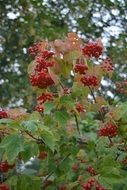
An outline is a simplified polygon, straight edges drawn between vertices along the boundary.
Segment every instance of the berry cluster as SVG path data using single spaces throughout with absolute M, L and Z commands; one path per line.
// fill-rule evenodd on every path
M 82 82 L 84 86 L 89 86 L 94 87 L 98 86 L 99 83 L 97 77 L 95 75 L 91 75 L 87 74 L 87 75 L 82 76 L 81 81 Z
M 40 88 L 48 88 L 46 87 L 50 86 L 54 84 L 54 82 L 51 77 L 49 71 L 49 69 L 48 68 L 53 66 L 56 63 L 53 61 L 48 59 L 51 58 L 54 54 L 55 53 L 48 51 L 42 51 L 36 58 L 35 60 L 37 63 L 36 67 L 34 71 L 35 72 L 30 75 L 30 81 L 32 85 L 32 86 L 36 86 Z
M 48 92 L 47 93 L 43 93 L 42 95 L 37 97 L 38 104 L 39 103 L 41 104 L 47 101 L 53 101 L 54 97 L 52 93 Z
M 104 60 L 101 66 L 101 68 L 104 72 L 109 73 L 109 72 L 112 73 L 114 69 L 114 67 L 111 59 L 109 58 L 108 58 Z
M 78 59 L 74 67 L 74 69 L 75 73 L 84 74 L 85 74 L 88 69 L 87 65 L 83 63 L 85 62 L 81 59 L 81 60 Z
M 35 108 L 35 110 L 39 112 L 43 112 L 44 110 L 44 108 L 42 104 L 47 101 L 53 101 L 54 99 L 54 97 L 52 93 L 48 92 L 46 93 L 42 93 L 42 95 L 37 97 L 37 102 L 38 104 Z
M 84 188 L 83 189 L 87 190 L 91 190 L 93 187 L 97 190 L 105 190 L 107 189 L 103 187 L 98 183 L 99 182 L 94 179 L 90 179 L 86 182 L 81 184 L 83 185 L 80 185 Z
M 92 166 L 88 166 L 86 169 L 86 170 L 89 174 L 93 176 L 97 174 L 96 173 L 93 167 Z
M 7 112 L 3 110 L 0 110 L 0 119 L 5 118 L 9 117 L 8 116 Z
M 80 113 L 81 112 L 85 112 L 85 110 L 83 106 L 79 103 L 76 103 L 76 110 Z
M 102 41 L 97 40 L 99 41 L 94 42 L 90 42 L 83 47 L 82 50 L 84 56 L 88 57 L 92 57 L 99 58 L 100 54 L 101 55 L 103 51 L 103 46 L 101 42 Z
M 28 48 L 28 51 L 29 55 L 34 56 L 38 53 L 41 45 L 40 43 L 34 43 L 33 45 Z
M 9 190 L 9 187 L 5 184 L 0 184 L 0 190 Z
M 113 137 L 117 135 L 117 127 L 113 124 L 109 122 L 105 124 L 104 125 L 104 126 L 100 128 L 99 132 L 99 136 L 104 136 Z
M 83 189 L 87 190 L 91 190 L 95 183 L 95 180 L 94 179 L 90 179 L 86 182 L 82 183 L 82 185 L 80 185 L 84 188 Z
M 125 95 L 126 93 L 127 95 L 127 80 L 126 80 L 122 82 L 116 82 L 116 90 L 117 92 Z

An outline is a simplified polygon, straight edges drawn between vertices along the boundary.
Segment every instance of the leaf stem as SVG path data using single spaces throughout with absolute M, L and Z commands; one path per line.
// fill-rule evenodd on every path
M 80 136 L 81 134 L 78 121 L 76 114 L 74 114 L 76 124 L 77 130 L 79 134 Z

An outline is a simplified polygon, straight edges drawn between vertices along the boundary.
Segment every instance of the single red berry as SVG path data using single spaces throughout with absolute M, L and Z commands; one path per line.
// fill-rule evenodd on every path
M 99 57 L 102 53 L 103 49 L 103 45 L 102 45 L 101 41 L 97 40 L 99 41 L 94 42 L 90 42 L 83 47 L 82 50 L 84 56 L 88 57 L 92 57 L 99 58 Z
M 0 184 L 0 190 L 9 190 L 9 187 L 5 184 Z
M 113 124 L 109 122 L 105 124 L 104 123 L 103 127 L 100 128 L 99 132 L 99 136 L 104 136 L 113 137 L 117 135 L 117 127 Z
M 2 110 L 0 110 L 0 119 L 4 118 L 8 118 L 8 115 L 6 111 Z
M 9 164 L 6 162 L 1 162 L 0 165 L 0 172 L 8 172 L 9 168 Z
M 75 163 L 77 164 L 73 164 L 72 166 L 72 170 L 75 172 L 77 172 L 79 168 L 79 164 Z
M 41 105 L 37 105 L 35 108 L 35 110 L 39 112 L 43 112 L 44 111 L 44 107 Z
M 64 94 L 70 94 L 71 93 L 71 89 L 67 87 L 66 86 L 63 90 Z
M 48 155 L 49 154 L 45 151 L 41 151 L 43 152 L 40 152 L 38 158 L 42 160 L 46 158 Z

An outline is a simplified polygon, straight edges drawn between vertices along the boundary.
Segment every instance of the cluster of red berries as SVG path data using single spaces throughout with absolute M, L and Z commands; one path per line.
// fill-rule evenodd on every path
M 76 103 L 76 109 L 79 113 L 84 112 L 86 111 L 83 106 L 79 103 Z
M 0 162 L 0 172 L 8 172 L 8 170 L 13 168 L 15 166 L 13 165 L 9 165 L 7 161 L 3 162 Z
M 101 66 L 102 70 L 105 72 L 110 73 L 108 72 L 113 72 L 114 68 L 112 61 L 110 58 L 108 58 L 104 60 Z
M 116 90 L 117 92 L 125 95 L 126 93 L 127 95 L 127 80 L 126 80 L 122 82 L 116 82 Z
M 37 97 L 37 101 L 41 104 L 47 101 L 53 101 L 54 97 L 52 93 L 50 92 L 46 92 L 48 93 L 43 93 L 42 95 Z
M 96 175 L 96 172 L 92 166 L 88 166 L 86 169 L 86 170 L 89 174 L 93 176 Z
M 47 101 L 53 101 L 54 99 L 54 97 L 52 93 L 48 92 L 46 93 L 42 93 L 42 95 L 38 97 L 37 98 L 37 102 L 38 104 L 35 108 L 35 110 L 39 112 L 43 112 L 44 110 L 44 108 L 42 104 Z
M 0 184 L 0 190 L 9 190 L 10 188 L 6 185 L 8 184 L 2 184 L 4 183 Z
M 75 73 L 84 74 L 85 74 L 88 69 L 88 67 L 85 63 L 84 65 L 84 61 L 82 59 L 80 60 L 78 59 L 74 67 L 74 69 Z
M 82 82 L 84 86 L 89 86 L 94 87 L 98 86 L 99 83 L 97 77 L 94 75 L 87 74 L 87 75 L 82 76 L 81 81 Z
M 0 110 L 0 119 L 5 118 L 9 117 L 8 116 L 7 112 L 3 110 Z
M 55 63 L 54 61 L 50 60 L 49 60 L 54 54 L 53 52 L 47 51 L 42 51 L 36 58 L 35 60 L 37 63 L 34 73 L 33 72 L 30 76 L 30 81 L 32 85 L 32 86 L 36 86 L 40 88 L 48 88 L 46 87 L 50 86 L 54 84 L 54 82 L 51 77 L 49 71 L 49 69 L 48 68 L 53 66 Z
M 38 53 L 41 45 L 40 42 L 39 43 L 35 43 L 31 46 L 28 48 L 28 51 L 29 55 L 34 56 Z
M 90 42 L 83 47 L 82 50 L 84 56 L 88 57 L 92 57 L 99 58 L 100 54 L 101 55 L 103 51 L 103 46 L 101 42 L 99 41 L 95 41 L 97 42 Z
M 83 185 L 80 185 L 84 188 L 82 189 L 89 190 L 91 190 L 94 186 L 96 190 L 107 190 L 99 184 L 95 179 L 90 179 L 86 182 L 81 184 Z
M 99 132 L 99 136 L 104 136 L 113 137 L 117 135 L 117 127 L 113 124 L 109 122 L 105 124 L 104 125 L 104 126 L 100 128 Z

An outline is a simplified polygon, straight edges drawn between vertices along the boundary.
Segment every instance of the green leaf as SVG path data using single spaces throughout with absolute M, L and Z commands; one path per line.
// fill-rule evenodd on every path
M 24 161 L 26 161 L 32 157 L 34 156 L 38 156 L 37 155 L 39 151 L 38 143 L 37 145 L 35 142 L 29 141 L 30 142 L 26 142 L 24 145 L 24 150 L 21 155 L 22 155 Z
M 75 107 L 74 101 L 71 97 L 67 96 L 62 96 L 60 99 L 60 101 L 61 105 L 62 105 L 69 108 L 70 109 L 74 109 Z
M 26 130 L 32 132 L 36 132 L 38 128 L 38 125 L 37 120 L 31 120 L 27 121 L 23 121 L 21 124 L 22 127 Z
M 54 151 L 56 143 L 56 139 L 53 133 L 47 129 L 44 129 L 43 131 L 42 129 L 41 136 L 43 139 L 43 140 L 48 147 L 53 151 Z
M 54 116 L 56 121 L 62 126 L 66 125 L 68 120 L 69 120 L 69 115 L 65 109 L 58 111 L 55 112 Z
M 44 105 L 44 113 L 50 113 L 50 112 L 55 106 L 54 102 L 46 102 Z
M 0 145 L 0 148 L 3 148 L 5 151 L 6 157 L 7 155 L 7 160 L 10 162 L 14 161 L 14 160 L 19 153 L 19 152 L 23 151 L 24 147 L 24 140 L 23 136 L 18 134 L 13 134 L 15 135 L 10 135 L 5 137 L 2 141 Z

